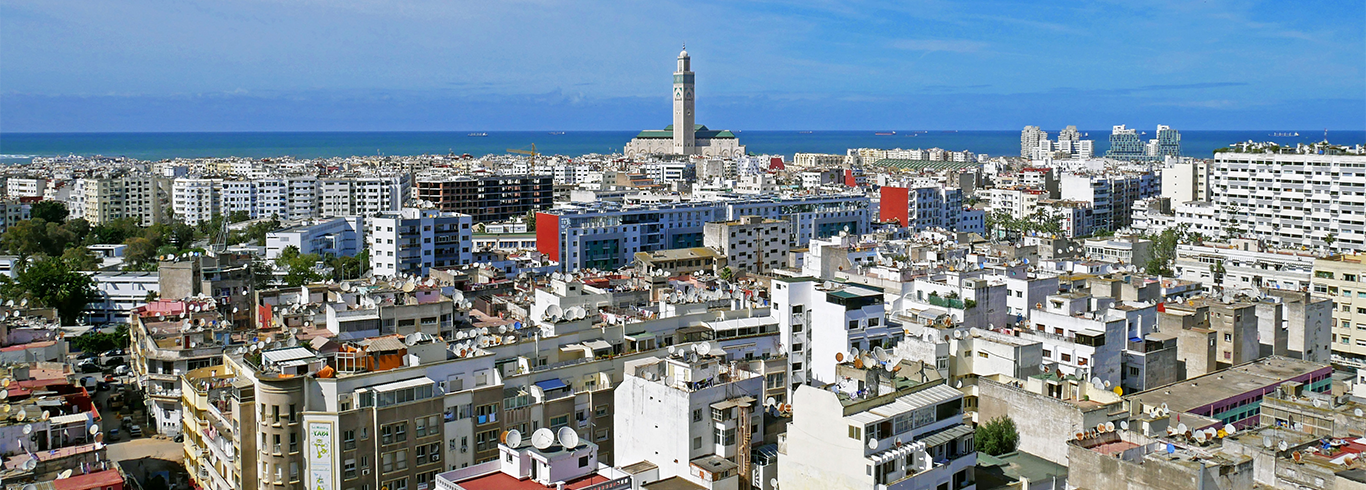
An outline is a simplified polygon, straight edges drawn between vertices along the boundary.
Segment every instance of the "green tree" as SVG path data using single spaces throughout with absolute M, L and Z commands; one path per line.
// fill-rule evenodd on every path
M 252 275 L 253 290 L 263 290 L 268 288 L 273 279 L 273 274 L 274 270 L 272 266 L 264 260 L 258 258 L 251 263 L 250 267 L 250 271 Z
M 155 265 L 157 254 L 157 244 L 153 241 L 145 237 L 133 237 L 124 242 L 127 247 L 124 252 L 125 262 L 131 268 L 135 269 L 149 264 Z
M 133 237 L 142 236 L 144 231 L 135 218 L 121 218 L 90 227 L 86 243 L 91 244 L 121 244 Z
M 734 276 L 734 271 L 728 266 L 720 270 L 717 274 L 719 278 L 723 280 L 730 281 Z
M 536 227 L 536 211 L 532 210 L 526 213 L 524 220 L 526 222 L 528 231 L 535 231 Z
M 1002 416 L 991 420 L 977 427 L 974 438 L 977 450 L 995 456 L 1015 451 L 1018 443 L 1019 437 L 1015 424 L 1012 419 L 1007 416 Z
M 313 267 L 322 259 L 318 254 L 301 254 L 298 248 L 294 246 L 287 246 L 275 260 L 276 266 L 286 272 L 284 283 L 288 286 L 299 286 L 324 279 Z
M 56 310 L 64 325 L 74 325 L 87 304 L 96 299 L 98 295 L 91 277 L 71 267 L 62 259 L 49 257 L 40 260 L 28 266 L 12 280 L 5 278 L 5 283 L 2 288 L 5 296 L 12 298 L 27 297 Z
M 12 253 L 23 256 L 40 255 L 46 255 L 51 257 L 60 256 L 67 247 L 78 244 L 82 238 L 76 234 L 72 227 L 38 218 L 20 221 L 9 227 L 0 239 L 0 246 Z
M 84 271 L 92 271 L 99 270 L 102 264 L 102 260 L 85 247 L 72 247 L 65 250 L 61 257 L 71 268 Z
M 51 223 L 62 223 L 68 217 L 69 213 L 65 203 L 60 201 L 45 200 L 34 203 L 31 207 L 30 212 L 30 217 L 44 220 Z
M 1174 275 L 1170 267 L 1175 257 L 1175 250 L 1178 244 L 1189 241 L 1187 226 L 1183 225 L 1177 227 L 1169 228 L 1157 235 L 1146 237 L 1153 242 L 1151 250 L 1152 257 L 1144 266 L 1145 272 L 1150 275 L 1169 276 Z
M 250 216 L 249 212 L 240 210 L 238 211 L 234 211 L 229 214 L 227 219 L 229 223 L 237 223 L 246 221 L 250 220 Z
M 92 353 L 105 351 L 118 348 L 126 348 L 129 342 L 128 327 L 124 325 L 119 325 L 114 332 L 102 332 L 91 330 L 79 336 L 68 338 L 69 344 L 77 350 Z

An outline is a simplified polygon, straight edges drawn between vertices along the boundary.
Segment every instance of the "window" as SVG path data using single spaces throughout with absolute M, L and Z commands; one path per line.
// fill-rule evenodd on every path
M 589 463 L 589 457 L 587 456 L 583 456 L 578 459 L 578 466 L 581 468 L 587 467 Z
M 297 422 L 297 410 L 295 404 L 290 404 L 289 407 L 288 420 L 291 424 Z
M 857 440 L 862 440 L 862 428 L 857 426 L 850 425 L 848 428 L 848 434 L 849 438 Z
M 1061 360 L 1064 362 L 1071 362 L 1071 355 L 1066 353 L 1062 353 L 1064 354 L 1061 354 Z
M 385 473 L 393 471 L 394 467 L 394 453 L 386 453 L 381 456 L 381 472 L 385 472 Z
M 273 447 L 274 451 L 273 452 L 278 454 L 281 453 L 281 436 L 278 434 L 273 434 Z
M 418 417 L 415 421 L 415 437 L 424 437 L 426 434 L 426 419 L 423 417 Z
M 701 449 L 702 445 L 702 438 L 700 437 L 695 437 L 693 441 L 693 449 L 696 450 Z
M 433 443 L 428 445 L 428 462 L 435 463 L 439 462 L 441 458 L 440 443 Z
M 399 478 L 401 479 L 396 479 L 389 482 L 384 486 L 391 490 L 407 490 L 408 478 Z
M 344 466 L 343 479 L 352 479 L 356 477 L 356 463 L 355 459 L 348 459 L 344 461 Z
M 857 329 L 858 327 L 858 321 L 856 320 L 850 320 L 848 323 L 848 329 L 852 330 L 853 329 Z
M 1232 334 L 1230 333 L 1225 333 L 1224 336 L 1224 341 L 1227 342 L 1232 342 Z
M 355 438 L 356 434 L 355 430 L 344 430 L 343 433 L 343 446 L 344 450 L 351 450 L 356 448 L 356 442 Z
M 568 425 L 568 415 L 561 415 L 563 416 L 552 417 L 550 420 L 550 427 L 553 429 Z
M 703 417 L 703 409 L 695 409 L 693 412 L 693 416 L 692 418 L 693 422 L 698 422 L 702 421 Z
M 394 438 L 396 442 L 406 441 L 407 437 L 406 423 L 400 423 L 395 426 Z
M 293 453 L 298 451 L 298 434 L 293 432 L 289 433 L 289 452 Z
M 408 457 L 407 450 L 401 450 L 394 453 L 394 466 L 396 470 L 406 469 L 408 465 Z

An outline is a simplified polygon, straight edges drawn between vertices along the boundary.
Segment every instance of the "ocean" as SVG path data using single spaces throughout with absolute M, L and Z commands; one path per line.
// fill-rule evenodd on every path
M 85 155 L 121 156 L 152 161 L 178 157 L 278 157 L 317 158 L 365 155 L 470 154 L 476 156 L 506 153 L 508 149 L 529 149 L 533 143 L 541 154 L 576 156 L 587 154 L 618 152 L 638 131 L 488 131 L 484 137 L 470 137 L 468 132 L 205 132 L 183 133 L 0 133 L 0 163 L 25 163 L 38 156 Z M 1020 131 L 897 130 L 895 135 L 876 135 L 874 131 L 749 131 L 738 132 L 738 136 L 750 153 L 786 155 L 803 152 L 844 154 L 848 148 L 941 148 L 954 151 L 968 150 L 992 156 L 1019 154 Z M 1215 149 L 1240 141 L 1272 141 L 1285 145 L 1323 141 L 1323 130 L 1299 130 L 1299 136 L 1273 136 L 1297 131 L 1182 131 L 1182 151 L 1185 156 L 1210 157 Z M 1328 131 L 1328 139 L 1335 144 L 1352 145 L 1366 143 L 1366 131 Z M 1083 130 L 1095 143 L 1095 152 L 1101 156 L 1108 148 L 1108 130 Z M 1057 128 L 1047 131 L 1056 139 Z M 1150 131 L 1141 138 L 1153 138 Z

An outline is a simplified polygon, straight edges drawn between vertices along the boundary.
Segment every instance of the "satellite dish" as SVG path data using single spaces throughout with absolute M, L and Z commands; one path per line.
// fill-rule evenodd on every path
M 1233 435 L 1237 431 L 1236 427 L 1231 424 L 1226 424 L 1223 429 L 1224 429 L 1225 433 L 1229 435 Z
M 73 473 L 73 469 L 68 469 L 62 471 L 57 475 L 55 479 L 62 479 L 69 478 Z
M 776 399 L 773 397 L 768 397 L 765 401 L 765 406 L 770 407 L 774 406 L 778 403 L 776 403 Z
M 703 343 L 695 344 L 695 348 L 696 352 L 700 355 L 705 356 L 710 353 L 712 349 L 710 343 Z
M 540 428 L 533 433 L 531 441 L 533 446 L 538 449 L 543 450 L 548 448 L 555 443 L 555 434 L 548 428 Z
M 516 448 L 520 446 L 522 442 L 522 434 L 516 429 L 510 429 L 504 435 L 504 443 L 513 448 Z
M 1263 436 L 1262 438 L 1263 446 L 1267 448 L 1271 448 L 1274 444 L 1272 440 L 1271 440 L 1269 436 Z
M 559 429 L 557 435 L 557 440 L 562 447 L 566 449 L 573 449 L 578 447 L 580 441 L 577 433 L 571 428 L 566 426 Z
M 873 348 L 873 356 L 880 362 L 887 362 L 890 358 L 886 351 L 881 346 L 877 346 Z
M 1115 429 L 1115 425 L 1113 421 L 1109 422 L 1105 423 L 1106 432 L 1113 432 Z
M 1108 389 L 1111 387 L 1111 383 L 1109 380 L 1105 380 L 1103 383 L 1104 388 Z
M 672 345 L 671 344 L 668 348 L 668 354 L 673 355 L 677 353 L 677 347 Z
M 1280 451 L 1284 451 L 1288 449 L 1288 444 L 1284 441 L 1279 441 L 1277 445 L 1277 449 Z
M 962 337 L 962 331 L 958 330 L 954 330 L 956 331 L 953 331 L 953 338 L 956 339 L 961 339 Z
M 1180 423 L 1177 427 L 1176 431 L 1179 433 L 1184 433 L 1188 431 L 1189 430 L 1188 428 L 1184 423 Z
M 36 467 L 38 462 L 36 458 L 31 458 L 24 462 L 23 469 L 27 471 L 33 471 Z M 34 488 L 36 489 L 36 485 Z
M 868 440 L 867 445 L 869 449 L 875 449 L 878 447 L 878 443 L 879 441 L 875 438 L 871 438 L 871 436 Z
M 1201 443 L 1205 442 L 1207 436 L 1203 430 L 1195 432 L 1193 437 L 1196 442 Z
M 92 424 L 88 430 L 88 432 L 92 435 L 97 434 L 100 430 L 100 428 L 98 424 Z
M 835 355 L 835 359 L 837 363 L 839 363 L 843 362 L 844 358 L 844 354 L 838 351 Z
M 850 357 L 855 358 L 859 357 L 859 350 L 856 348 L 851 347 L 849 354 Z
M 1356 417 L 1362 417 L 1363 415 L 1363 410 L 1360 408 L 1354 409 L 1354 412 L 1353 412 Z
M 103 433 L 99 433 L 94 435 L 94 438 L 96 442 L 101 442 L 105 439 L 103 438 L 105 437 Z
M 1124 420 L 1121 420 L 1119 426 L 1120 430 L 1128 430 L 1128 422 Z
M 33 430 L 32 424 L 25 424 L 23 428 L 23 433 L 26 435 L 32 434 Z

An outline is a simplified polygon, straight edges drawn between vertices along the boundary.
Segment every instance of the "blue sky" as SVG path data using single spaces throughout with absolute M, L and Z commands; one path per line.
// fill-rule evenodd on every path
M 819 2 L 650 2 L 281 0 L 105 2 L 0 1 L 0 131 L 574 130 L 659 128 L 668 123 L 673 58 L 685 40 L 698 76 L 698 121 L 714 127 L 749 129 L 1017 129 L 1029 123 L 1054 128 L 1073 123 L 1087 129 L 1168 124 L 1181 129 L 1366 129 L 1366 1 L 1241 2 L 1209 1 L 992 2 L 986 1 Z

